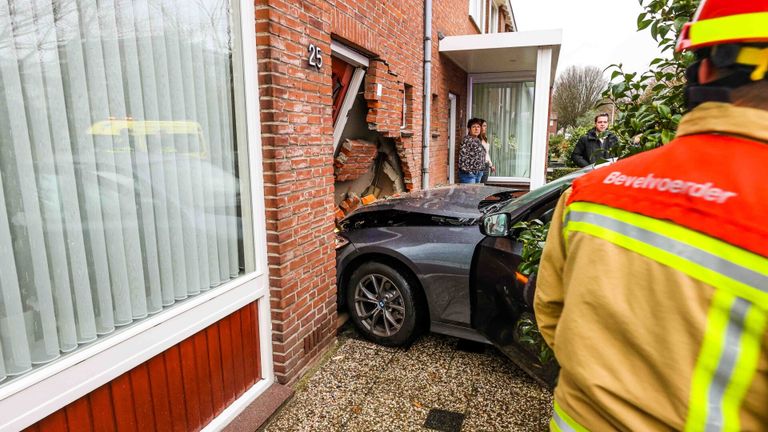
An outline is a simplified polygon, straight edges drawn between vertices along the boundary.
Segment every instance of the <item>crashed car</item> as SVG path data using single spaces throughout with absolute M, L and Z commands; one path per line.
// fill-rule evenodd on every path
M 550 385 L 556 374 L 556 366 L 548 366 L 535 344 L 526 343 L 530 325 L 534 325 L 532 303 L 532 284 L 516 271 L 521 258 L 522 244 L 515 239 L 520 231 L 512 228 L 518 221 L 539 219 L 546 222 L 550 218 L 559 197 L 575 178 L 592 169 L 586 168 L 525 194 L 518 190 L 480 185 L 460 185 L 420 191 L 359 208 L 341 222 L 337 240 L 337 272 L 340 306 L 347 309 L 351 320 L 365 337 L 381 345 L 396 346 L 409 344 L 423 330 L 481 342 L 492 343 L 525 370 Z

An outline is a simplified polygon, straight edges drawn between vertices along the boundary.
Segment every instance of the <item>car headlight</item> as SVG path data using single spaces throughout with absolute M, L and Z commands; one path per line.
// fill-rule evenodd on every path
M 348 244 L 349 244 L 349 240 L 337 233 L 335 235 L 335 249 L 337 250 Z

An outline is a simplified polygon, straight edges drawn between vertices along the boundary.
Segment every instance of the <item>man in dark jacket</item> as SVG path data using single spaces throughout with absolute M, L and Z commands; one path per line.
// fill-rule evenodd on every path
M 614 134 L 607 130 L 609 118 L 608 114 L 602 113 L 595 116 L 595 126 L 579 139 L 571 156 L 572 161 L 579 167 L 584 167 L 594 163 L 600 158 L 609 158 L 608 150 L 618 143 L 618 139 Z

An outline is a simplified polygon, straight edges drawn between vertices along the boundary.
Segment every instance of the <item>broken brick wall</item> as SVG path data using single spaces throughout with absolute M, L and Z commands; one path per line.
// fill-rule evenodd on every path
M 363 86 L 368 127 L 392 142 L 399 158 L 405 189 L 421 188 L 423 79 L 423 1 L 417 0 L 306 0 L 299 2 L 280 0 L 255 0 L 258 73 L 261 113 L 264 180 L 275 374 L 280 382 L 289 383 L 298 378 L 334 340 L 336 321 L 336 296 L 334 250 L 334 163 L 330 45 L 332 38 L 360 51 L 371 60 Z M 448 91 L 458 95 L 458 114 L 466 103 L 466 74 L 438 53 L 438 31 L 448 35 L 478 33 L 469 19 L 467 0 L 442 0 L 434 3 L 432 93 L 436 94 L 432 120 L 434 133 L 430 133 L 430 186 L 447 183 Z M 319 71 L 307 64 L 309 43 L 317 46 L 325 57 Z M 409 94 L 406 128 L 402 128 L 403 93 L 407 87 Z M 465 120 L 459 115 L 459 126 Z
M 335 8 L 333 15 L 333 36 L 342 42 L 367 54 L 370 62 L 363 84 L 364 96 L 369 110 L 366 118 L 369 128 L 380 133 L 385 137 L 395 139 L 398 145 L 406 186 L 409 190 L 420 185 L 421 152 L 415 149 L 421 147 L 421 101 L 423 74 L 423 1 L 407 0 L 384 2 L 369 0 L 345 1 L 331 1 Z M 406 85 L 410 86 L 413 97 L 409 107 L 409 127 L 401 130 L 403 93 Z
M 369 110 L 366 120 L 371 128 L 394 140 L 401 162 L 405 185 L 408 190 L 421 188 L 423 83 L 423 25 L 424 3 L 420 1 L 403 1 L 385 2 L 357 0 L 332 2 L 336 8 L 333 13 L 333 36 L 370 55 L 371 60 L 364 83 L 364 94 Z M 439 54 L 438 31 L 446 35 L 461 35 L 478 33 L 468 14 L 468 3 L 464 0 L 442 0 L 433 4 L 432 53 L 432 90 L 434 106 L 432 110 L 430 145 L 430 186 L 448 183 L 448 92 L 458 95 L 457 116 L 464 111 L 462 104 L 466 104 L 466 74 L 457 66 Z M 412 99 L 408 101 L 406 128 L 402 128 L 402 104 L 405 85 L 411 86 Z

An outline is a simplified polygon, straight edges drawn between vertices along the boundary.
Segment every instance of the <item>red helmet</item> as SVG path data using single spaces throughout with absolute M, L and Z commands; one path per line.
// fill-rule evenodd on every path
M 737 43 L 755 43 L 768 42 L 768 0 L 702 0 L 700 5 L 692 21 L 684 25 L 676 49 L 678 51 L 696 49 L 715 45 Z

